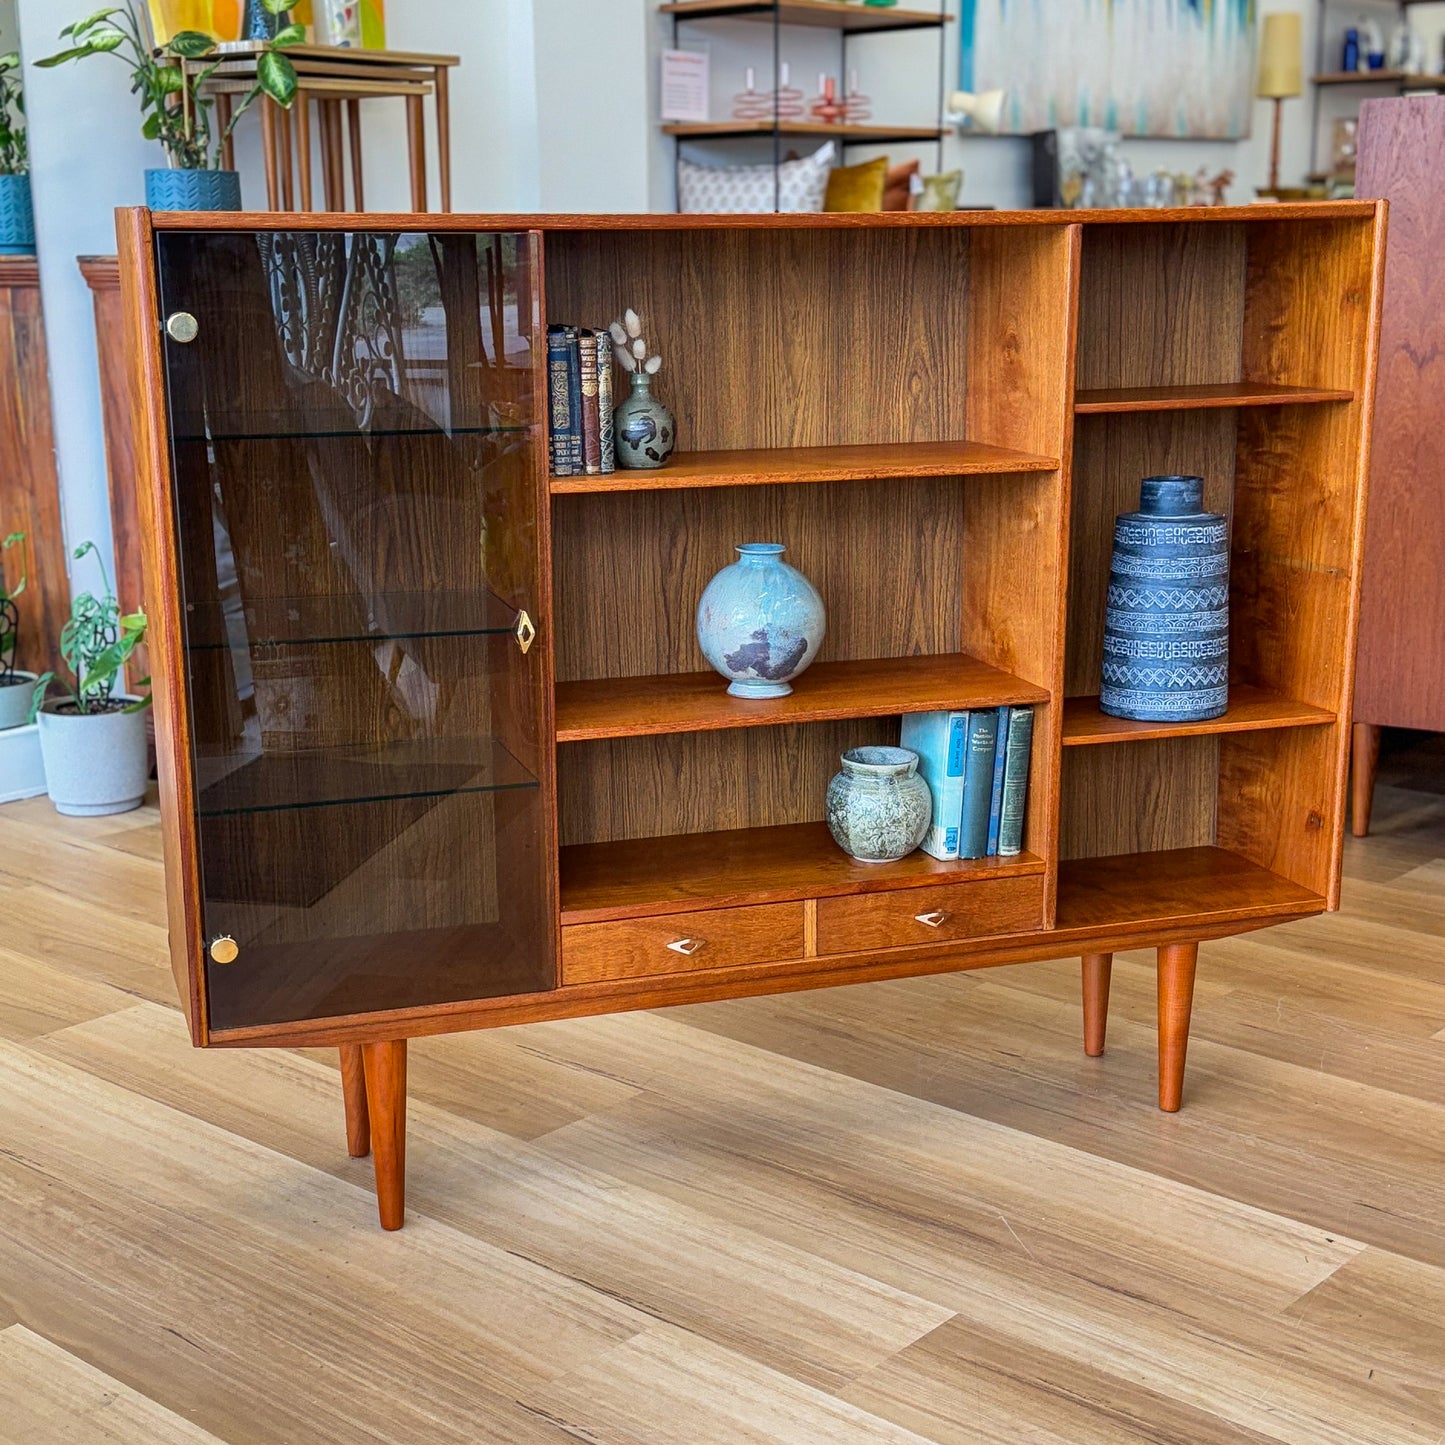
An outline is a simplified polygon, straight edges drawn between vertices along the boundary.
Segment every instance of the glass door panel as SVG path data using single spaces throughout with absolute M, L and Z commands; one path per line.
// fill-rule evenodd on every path
M 484 998 L 555 985 L 548 830 L 551 782 L 541 653 L 520 646 L 544 621 L 539 585 L 544 432 L 537 412 L 535 242 L 529 234 L 163 232 L 157 239 L 181 568 L 205 937 L 235 939 L 234 962 L 206 961 L 210 1027 L 221 1029 Z

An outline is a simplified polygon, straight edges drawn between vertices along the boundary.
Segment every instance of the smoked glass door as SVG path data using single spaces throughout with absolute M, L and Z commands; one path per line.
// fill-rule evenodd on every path
M 543 437 L 534 385 L 537 312 L 534 238 L 522 234 L 245 231 L 159 234 L 157 243 L 178 531 L 210 1028 L 222 1029 L 478 999 L 553 987 L 550 780 L 542 650 L 530 644 L 546 623 L 541 586 Z

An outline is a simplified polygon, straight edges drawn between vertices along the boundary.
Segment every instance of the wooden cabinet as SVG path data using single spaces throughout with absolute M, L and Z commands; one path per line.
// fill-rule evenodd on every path
M 1345 203 L 1226 211 L 700 218 L 540 218 L 362 217 L 121 217 L 155 659 L 173 961 L 197 1044 L 341 1046 L 352 1146 L 375 1143 L 383 1222 L 400 1223 L 405 1039 L 428 1033 L 1084 954 L 1087 1039 L 1102 1049 L 1109 954 L 1120 947 L 1160 947 L 1160 1105 L 1179 1107 L 1197 942 L 1336 906 L 1382 207 Z M 1172 729 L 1103 718 L 1096 699 L 1112 518 L 1136 503 L 1140 476 L 1197 470 L 1232 527 L 1233 685 L 1225 717 Z M 1013 858 L 858 865 L 837 850 L 822 821 L 825 785 L 845 747 L 896 739 L 901 713 L 1011 703 L 1037 709 L 1024 852 Z M 665 470 L 552 480 L 546 471 L 545 321 L 600 325 L 631 305 L 646 316 L 684 448 Z M 782 700 L 735 700 L 704 666 L 692 629 L 697 596 L 740 539 L 779 539 L 825 597 L 830 624 L 820 659 Z
M 1445 145 L 1445 96 L 1368 100 L 1361 109 L 1358 194 L 1388 200 L 1391 210 L 1380 333 L 1380 358 L 1361 607 L 1355 699 L 1355 769 L 1352 824 L 1357 836 L 1368 833 L 1381 726 L 1445 732 L 1445 491 L 1441 484 L 1440 454 L 1445 421 L 1445 372 L 1439 358 L 1445 343 L 1445 275 L 1439 262 L 1445 235 L 1445 198 L 1440 185 L 1440 157 Z

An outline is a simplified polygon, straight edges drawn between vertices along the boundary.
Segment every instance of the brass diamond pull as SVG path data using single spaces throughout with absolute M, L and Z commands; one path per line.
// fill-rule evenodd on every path
M 519 613 L 514 635 L 522 653 L 526 654 L 535 638 L 536 630 L 527 612 L 523 609 Z
M 689 957 L 695 954 L 706 946 L 706 940 L 698 938 L 684 938 L 667 943 L 666 947 L 670 950 Z
M 951 915 L 942 909 L 915 915 L 915 920 L 931 928 L 939 928 Z

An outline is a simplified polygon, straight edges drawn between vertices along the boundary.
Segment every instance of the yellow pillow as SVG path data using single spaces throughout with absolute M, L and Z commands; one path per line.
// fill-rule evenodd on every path
M 889 164 L 887 156 L 849 167 L 836 167 L 829 173 L 823 209 L 827 212 L 855 212 L 878 211 L 883 208 L 884 187 Z

